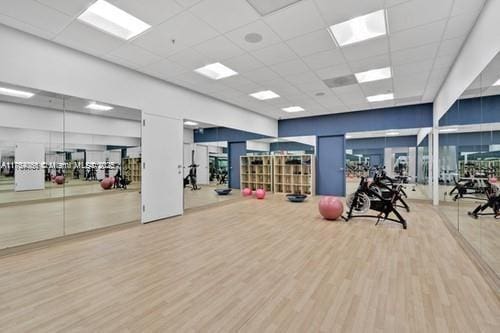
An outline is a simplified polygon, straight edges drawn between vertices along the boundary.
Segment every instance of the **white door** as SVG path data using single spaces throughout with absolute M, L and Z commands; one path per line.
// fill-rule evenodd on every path
M 201 145 L 196 145 L 195 156 L 196 164 L 199 165 L 197 172 L 197 180 L 198 184 L 203 185 L 209 185 L 209 162 L 208 147 Z
M 143 112 L 142 143 L 142 198 L 142 223 L 149 222 L 182 214 L 183 210 L 183 183 L 182 179 L 183 149 L 183 123 L 181 120 L 148 114 Z

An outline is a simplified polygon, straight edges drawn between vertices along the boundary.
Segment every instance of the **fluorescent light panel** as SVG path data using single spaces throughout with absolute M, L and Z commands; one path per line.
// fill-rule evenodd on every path
M 386 17 L 385 10 L 379 10 L 366 15 L 360 16 L 347 21 L 330 26 L 329 30 L 340 47 L 360 42 L 387 34 L 386 25 Z
M 88 109 L 94 110 L 97 111 L 109 111 L 113 109 L 113 107 L 106 105 L 99 104 L 94 102 L 90 102 L 86 107 Z
M 457 132 L 458 130 L 458 128 L 443 128 L 445 129 L 440 129 L 439 131 L 440 133 L 444 133 Z
M 279 98 L 280 96 L 272 91 L 270 90 L 265 90 L 267 91 L 262 91 L 250 94 L 250 96 L 260 100 L 266 100 L 270 99 Z
M 492 85 L 495 86 L 500 86 L 500 79 L 499 79 Z
M 282 109 L 283 111 L 291 113 L 300 112 L 304 111 L 306 110 L 299 106 L 290 106 L 292 107 L 287 107 Z
M 107 33 L 123 39 L 128 40 L 151 28 L 151 25 L 146 23 L 117 7 L 103 0 L 98 0 L 78 17 L 79 20 Z
M 400 132 L 394 131 L 390 131 L 392 132 L 387 132 L 386 135 L 389 136 L 396 136 L 400 135 Z
M 375 81 L 380 80 L 387 79 L 392 77 L 391 69 L 390 67 L 386 67 L 384 68 L 374 69 L 369 71 L 361 72 L 355 74 L 358 83 L 362 83 Z
M 390 93 L 386 94 L 382 94 L 370 96 L 366 97 L 369 102 L 379 102 L 389 100 L 393 100 L 394 98 L 394 97 L 393 93 Z
M 0 94 L 8 96 L 26 99 L 28 99 L 34 96 L 35 94 L 30 92 L 13 89 L 2 87 L 0 87 Z
M 217 80 L 233 76 L 238 74 L 237 72 L 227 67 L 220 63 L 213 63 L 197 69 L 194 71 L 209 78 L 215 80 Z
M 186 121 L 185 120 L 184 125 L 191 126 L 195 126 L 200 125 L 196 122 L 190 121 Z

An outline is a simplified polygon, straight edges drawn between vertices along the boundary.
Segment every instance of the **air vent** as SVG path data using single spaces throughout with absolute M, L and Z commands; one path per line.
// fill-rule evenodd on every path
M 357 84 L 357 81 L 354 75 L 350 74 L 352 75 L 348 75 L 329 79 L 323 80 L 324 83 L 330 88 L 336 88 L 351 85 Z
M 261 16 L 264 16 L 282 9 L 287 7 L 303 0 L 246 0 Z

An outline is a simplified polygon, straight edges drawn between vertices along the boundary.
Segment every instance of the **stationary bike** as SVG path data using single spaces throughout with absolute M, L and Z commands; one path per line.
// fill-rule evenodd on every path
M 380 191 L 375 189 L 377 187 L 371 184 L 366 177 L 362 176 L 360 183 L 355 193 L 352 194 L 347 197 L 346 204 L 349 209 L 347 217 L 342 217 L 348 222 L 351 218 L 360 217 L 377 218 L 376 226 L 382 221 L 387 220 L 402 224 L 403 229 L 407 229 L 407 223 L 406 221 L 397 210 L 396 202 L 399 200 L 401 185 L 398 185 L 394 188 L 386 187 L 390 191 L 390 195 L 382 195 Z M 369 209 L 379 212 L 377 215 L 367 215 L 365 214 Z M 391 213 L 396 217 L 388 217 Z M 356 212 L 362 215 L 353 214 Z
M 476 219 L 480 216 L 485 216 L 492 215 L 496 219 L 500 217 L 500 190 L 498 186 L 493 184 L 490 184 L 489 188 L 486 189 L 485 193 L 487 200 L 487 202 L 483 204 L 476 207 L 472 212 L 468 212 L 468 215 Z M 493 212 L 491 213 L 483 213 L 487 208 L 491 208 Z
M 191 165 L 187 166 L 189 167 L 189 171 L 188 175 L 184 178 L 184 188 L 191 184 L 191 190 L 199 190 L 202 188 L 197 185 L 197 168 L 200 166 L 195 164 L 195 150 L 192 150 L 192 160 Z

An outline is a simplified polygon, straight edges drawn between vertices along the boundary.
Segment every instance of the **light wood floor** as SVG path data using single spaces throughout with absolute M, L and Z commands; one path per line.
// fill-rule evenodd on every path
M 227 188 L 227 185 L 219 185 L 211 184 L 209 185 L 200 185 L 200 190 L 193 191 L 188 187 L 184 188 L 184 208 L 189 209 L 223 202 L 234 199 L 240 198 L 241 194 L 239 189 L 234 189 L 229 195 L 225 196 L 220 196 L 216 194 L 215 189 L 218 188 Z
M 408 214 L 409 230 L 388 223 L 375 228 L 373 220 L 354 220 L 348 223 L 323 221 L 318 215 L 315 202 L 294 204 L 283 201 L 283 197 L 275 196 L 265 200 L 247 199 L 200 211 L 166 221 L 132 228 L 0 259 L 0 332 L 111 332 L 194 332 L 262 332 L 266 331 L 335 332 L 500 332 L 500 303 L 432 208 L 425 204 L 413 204 L 413 213 Z

